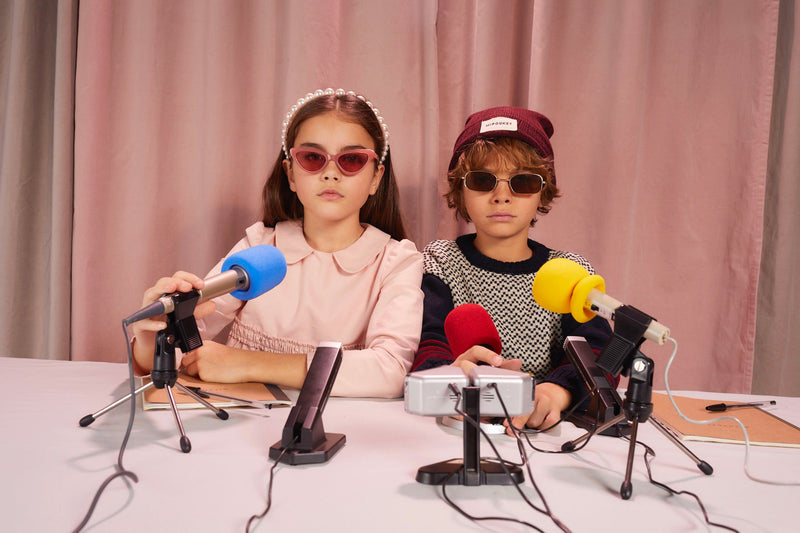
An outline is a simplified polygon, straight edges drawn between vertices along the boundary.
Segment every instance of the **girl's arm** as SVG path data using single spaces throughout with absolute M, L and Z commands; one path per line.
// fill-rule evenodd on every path
M 379 298 L 367 324 L 364 350 L 344 350 L 342 362 L 331 394 L 338 396 L 395 398 L 402 396 L 405 377 L 410 369 L 419 341 L 421 328 L 423 297 L 420 287 L 422 274 L 422 256 L 411 241 L 403 241 L 392 249 L 392 257 L 387 257 L 387 273 L 382 279 Z
M 203 346 L 183 356 L 181 363 L 182 370 L 205 381 L 225 383 L 254 382 L 264 382 L 291 388 L 301 389 L 307 370 L 306 354 L 298 354 L 278 353 L 248 350 L 229 346 L 212 341 L 204 341 Z

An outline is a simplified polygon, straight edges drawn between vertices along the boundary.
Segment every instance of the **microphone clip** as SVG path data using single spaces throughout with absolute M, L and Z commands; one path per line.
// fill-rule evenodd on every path
M 614 326 L 612 335 L 597 359 L 597 366 L 610 374 L 617 376 L 621 373 L 627 375 L 634 356 L 645 339 L 645 333 L 654 318 L 631 306 L 627 305 L 621 305 L 614 312 Z
M 171 295 L 174 306 L 173 310 L 167 314 L 166 327 L 157 333 L 151 378 L 155 387 L 160 389 L 166 386 L 174 387 L 177 377 L 175 346 L 179 347 L 184 354 L 200 347 L 203 343 L 193 314 L 200 297 L 199 292 L 194 290 L 186 293 L 178 293 Z
M 174 321 L 176 340 L 179 348 L 185 353 L 193 350 L 202 346 L 202 340 L 193 314 L 198 302 L 200 298 L 200 294 L 196 289 L 185 293 L 176 293 L 171 296 L 174 306 L 173 311 L 167 314 L 168 321 Z

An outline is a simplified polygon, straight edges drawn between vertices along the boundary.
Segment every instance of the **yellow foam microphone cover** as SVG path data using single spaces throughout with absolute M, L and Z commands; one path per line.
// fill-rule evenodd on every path
M 578 322 L 585 322 L 591 319 L 595 314 L 587 310 L 584 305 L 591 290 L 596 288 L 602 292 L 605 290 L 603 278 L 597 275 L 591 275 L 583 266 L 576 262 L 565 258 L 555 258 L 546 262 L 539 270 L 534 278 L 532 291 L 535 301 L 543 308 L 553 312 L 565 314 L 570 312 Z
M 597 314 L 589 310 L 588 303 L 589 292 L 594 289 L 604 293 L 605 289 L 604 279 L 598 275 L 594 274 L 588 275 L 577 283 L 572 293 L 570 309 L 572 316 L 579 322 L 587 322 Z
M 543 308 L 556 313 L 570 313 L 572 295 L 575 287 L 581 280 L 589 275 L 588 271 L 580 264 L 565 258 L 554 258 L 543 264 L 534 278 L 532 291 L 535 301 Z

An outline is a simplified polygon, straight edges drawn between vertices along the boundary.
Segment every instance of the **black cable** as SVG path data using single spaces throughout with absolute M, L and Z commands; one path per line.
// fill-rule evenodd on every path
M 259 520 L 265 516 L 271 508 L 272 498 L 272 489 L 274 477 L 274 471 L 283 456 L 298 440 L 298 436 L 295 436 L 294 439 L 290 445 L 283 448 L 281 452 L 275 460 L 269 472 L 268 488 L 267 493 L 267 501 L 266 506 L 262 513 L 257 515 L 253 515 L 247 520 L 245 532 L 249 533 L 251 525 L 255 520 Z
M 513 434 L 520 454 L 521 460 L 525 466 L 532 485 L 542 501 L 546 511 L 540 510 L 531 504 L 531 506 L 550 517 L 553 522 L 563 531 L 568 532 L 570 531 L 552 512 L 543 494 L 536 483 L 522 441 L 519 434 L 519 430 L 511 424 L 511 419 L 499 389 L 495 383 L 488 385 L 496 390 L 497 396 Z M 560 419 L 553 427 L 562 421 Z M 526 439 L 530 442 L 526 434 Z M 531 445 L 532 448 L 536 448 Z
M 448 505 L 467 518 L 475 522 L 493 520 L 515 522 L 524 525 L 542 533 L 544 533 L 543 530 L 534 525 L 524 521 L 508 517 L 492 516 L 478 517 L 470 514 L 465 511 L 453 501 L 449 497 L 446 492 L 446 486 L 450 478 L 462 470 L 465 466 L 463 464 L 460 468 L 455 470 L 442 481 L 442 497 Z M 485 437 L 492 447 L 499 460 L 502 467 L 524 499 L 538 511 L 542 512 L 529 501 L 516 482 L 496 449 L 489 439 L 485 432 L 475 420 L 458 408 L 458 404 L 461 402 L 462 394 L 453 383 L 450 387 L 456 395 L 455 409 L 456 413 L 460 414 L 465 422 L 477 427 L 481 434 Z
M 654 480 L 651 469 L 650 458 L 655 457 L 655 453 L 653 449 L 641 441 L 637 440 L 636 444 L 642 445 L 645 449 L 644 460 L 650 483 L 663 489 L 672 495 L 687 495 L 695 499 L 703 515 L 705 522 L 710 526 L 722 528 L 736 533 L 740 533 L 737 529 L 721 524 L 713 522 L 710 520 L 704 505 L 698 495 L 692 492 L 683 490 L 677 491 L 673 489 L 664 483 Z M 629 437 L 624 437 L 629 441 Z
M 493 442 L 481 427 L 479 422 L 458 408 L 462 395 L 455 385 L 451 383 L 450 387 L 456 395 L 456 404 L 455 411 L 462 416 L 463 420 L 477 428 L 492 448 L 499 463 L 519 494 L 530 507 L 539 512 L 546 515 L 564 531 L 570 533 L 568 529 L 551 513 L 544 497 L 534 480 L 529 465 L 528 470 L 532 485 L 545 506 L 546 510 L 541 509 L 534 504 L 523 491 L 508 469 L 506 464 L 515 464 L 503 459 Z M 536 526 L 527 522 L 513 518 L 496 516 L 478 517 L 469 514 L 461 508 L 446 495 L 446 485 L 453 473 L 442 482 L 442 496 L 446 503 L 464 516 L 474 521 L 494 520 L 515 522 L 536 530 L 542 532 L 543 530 Z M 498 396 L 510 425 L 510 418 L 498 390 Z M 527 465 L 527 459 L 522 452 L 522 461 Z M 518 449 L 522 449 L 518 439 Z
M 88 510 L 83 519 L 73 531 L 73 533 L 77 533 L 85 527 L 92 515 L 102 493 L 109 484 L 116 478 L 122 476 L 129 478 L 138 483 L 138 478 L 135 473 L 125 469 L 122 463 L 124 451 L 131 433 L 134 420 L 136 407 L 135 398 L 135 383 L 134 379 L 132 351 L 127 328 L 127 322 L 123 320 L 122 325 L 127 348 L 128 367 L 129 371 L 130 399 L 130 412 L 129 419 L 125 434 L 119 450 L 118 459 L 115 467 L 117 471 L 104 480 L 96 492 Z
M 595 420 L 592 426 L 588 431 L 588 435 L 581 445 L 575 448 L 568 450 L 548 450 L 536 447 L 530 440 L 530 436 L 549 431 L 564 421 L 575 412 L 580 405 L 592 394 L 588 391 L 580 400 L 574 404 L 572 408 L 562 414 L 559 421 L 546 428 L 542 429 L 525 428 L 518 430 L 520 434 L 524 436 L 527 443 L 534 450 L 543 453 L 559 454 L 566 453 L 574 453 L 584 448 L 595 434 L 599 424 L 599 419 L 600 413 L 598 409 L 595 414 Z
M 527 522 L 521 520 L 508 517 L 492 516 L 479 517 L 470 514 L 465 511 L 448 497 L 446 493 L 446 487 L 447 483 L 452 476 L 463 470 L 464 466 L 463 465 L 449 474 L 442 482 L 442 495 L 445 502 L 463 516 L 475 522 L 492 520 L 514 522 L 531 528 L 542 533 L 544 533 L 544 531 L 536 526 Z

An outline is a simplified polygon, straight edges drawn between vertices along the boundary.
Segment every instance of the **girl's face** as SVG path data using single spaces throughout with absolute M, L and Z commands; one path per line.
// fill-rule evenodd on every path
M 498 160 L 488 161 L 481 170 L 485 170 L 497 176 L 498 181 L 492 191 L 485 192 L 473 191 L 464 186 L 462 190 L 464 204 L 470 218 L 475 225 L 478 241 L 497 244 L 502 241 L 514 241 L 527 242 L 531 222 L 536 215 L 540 202 L 541 192 L 533 194 L 517 194 L 512 191 L 508 181 L 504 181 L 525 170 L 513 167 Z
M 359 171 L 354 175 L 344 175 L 332 158 L 320 171 L 308 172 L 293 159 L 282 161 L 288 178 L 290 189 L 296 193 L 304 208 L 304 219 L 308 222 L 338 223 L 344 221 L 351 221 L 359 225 L 359 211 L 370 195 L 376 192 L 384 171 L 384 165 L 376 165 L 372 159 Z M 308 119 L 299 126 L 293 148 L 306 147 L 315 148 L 328 154 L 335 155 L 345 150 L 356 149 L 368 149 L 375 150 L 373 139 L 361 125 L 344 120 L 334 112 L 328 112 Z

